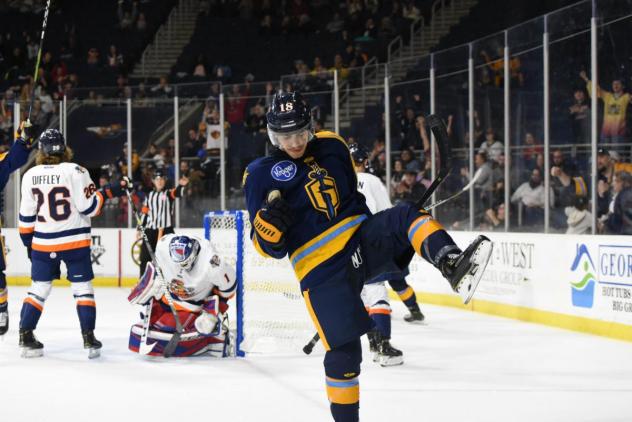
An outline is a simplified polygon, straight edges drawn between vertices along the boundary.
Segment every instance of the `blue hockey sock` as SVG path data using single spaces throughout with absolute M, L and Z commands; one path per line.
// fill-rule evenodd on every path
M 351 404 L 343 404 L 331 403 L 330 408 L 334 421 L 339 422 L 355 422 L 359 421 L 359 402 Z
M 21 311 L 20 329 L 34 330 L 36 327 L 43 310 L 44 300 L 39 300 L 42 299 L 29 294 L 23 303 Z
M 77 306 L 76 306 L 82 332 L 83 331 L 94 330 L 95 326 L 96 316 L 96 308 L 94 299 L 94 295 L 86 295 L 79 297 L 75 297 Z
M 0 288 L 0 312 L 4 312 L 7 310 L 8 304 L 8 290 L 5 285 L 5 287 L 4 288 Z
M 391 335 L 391 318 L 390 311 L 386 312 L 372 312 L 375 310 L 371 309 L 369 311 L 370 316 L 376 324 L 377 329 L 384 338 L 390 339 Z M 381 309 L 378 311 L 382 311 Z

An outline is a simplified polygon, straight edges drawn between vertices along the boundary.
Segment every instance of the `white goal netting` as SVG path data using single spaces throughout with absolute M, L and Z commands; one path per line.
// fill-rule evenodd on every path
M 239 284 L 236 300 L 231 306 L 234 310 L 230 327 L 236 331 L 238 352 L 255 353 L 268 353 L 277 352 L 300 353 L 301 349 L 312 337 L 315 332 L 300 291 L 299 284 L 287 258 L 280 260 L 263 258 L 255 249 L 250 239 L 250 225 L 247 211 L 209 212 L 205 217 L 204 224 L 206 237 L 224 259 L 235 267 Z

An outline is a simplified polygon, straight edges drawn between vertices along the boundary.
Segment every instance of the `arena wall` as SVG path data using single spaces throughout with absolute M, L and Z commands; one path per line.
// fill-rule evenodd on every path
M 494 242 L 494 253 L 474 300 L 464 307 L 438 271 L 417 257 L 413 260 L 408 280 L 418 293 L 420 302 L 454 307 L 605 336 L 632 342 L 632 238 L 621 236 L 586 236 L 516 233 L 487 233 Z M 133 229 L 92 229 L 92 257 L 97 286 L 130 287 L 137 281 L 138 267 L 133 258 L 138 256 L 138 246 Z M 16 229 L 3 229 L 3 234 L 7 251 L 7 277 L 10 285 L 29 285 L 30 265 Z M 452 232 L 455 239 L 462 248 L 474 237 L 473 233 Z M 179 232 L 203 236 L 203 229 L 183 229 Z

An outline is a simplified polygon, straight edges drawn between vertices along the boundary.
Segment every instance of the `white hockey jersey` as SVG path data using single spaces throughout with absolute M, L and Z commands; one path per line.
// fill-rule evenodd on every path
M 27 171 L 22 180 L 19 219 L 19 229 L 24 241 L 32 234 L 32 247 L 34 251 L 49 252 L 58 252 L 90 247 L 91 239 L 91 217 L 98 215 L 105 201 L 103 194 L 97 190 L 86 169 L 74 163 L 62 163 L 55 165 L 38 165 Z
M 379 178 L 367 172 L 357 173 L 358 187 L 358 191 L 364 195 L 366 199 L 366 203 L 370 211 L 374 214 L 385 209 L 391 208 L 392 205 L 386 188 Z
M 170 292 L 177 297 L 175 304 L 188 311 L 195 312 L 200 310 L 202 302 L 210 296 L 217 295 L 225 299 L 231 298 L 235 293 L 237 287 L 235 270 L 223 261 L 212 246 L 206 239 L 202 239 L 195 236 L 188 236 L 200 243 L 200 252 L 194 265 L 188 272 L 171 259 L 169 252 L 169 242 L 178 234 L 168 234 L 160 239 L 156 248 L 156 260 Z

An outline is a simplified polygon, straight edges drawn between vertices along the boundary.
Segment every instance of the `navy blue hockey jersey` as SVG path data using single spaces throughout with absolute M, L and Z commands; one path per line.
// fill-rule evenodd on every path
M 339 274 L 347 265 L 359 242 L 358 236 L 353 236 L 370 213 L 363 195 L 357 191 L 357 180 L 351 157 L 345 141 L 337 134 L 325 131 L 317 133 L 309 143 L 303 157 L 295 160 L 279 149 L 271 156 L 260 158 L 248 165 L 243 181 L 251 225 L 258 211 L 263 206 L 270 190 L 278 190 L 294 212 L 295 222 L 286 235 L 285 249 L 275 250 L 259 239 L 254 229 L 250 234 L 257 250 L 264 255 L 282 260 L 287 254 L 304 291 Z

